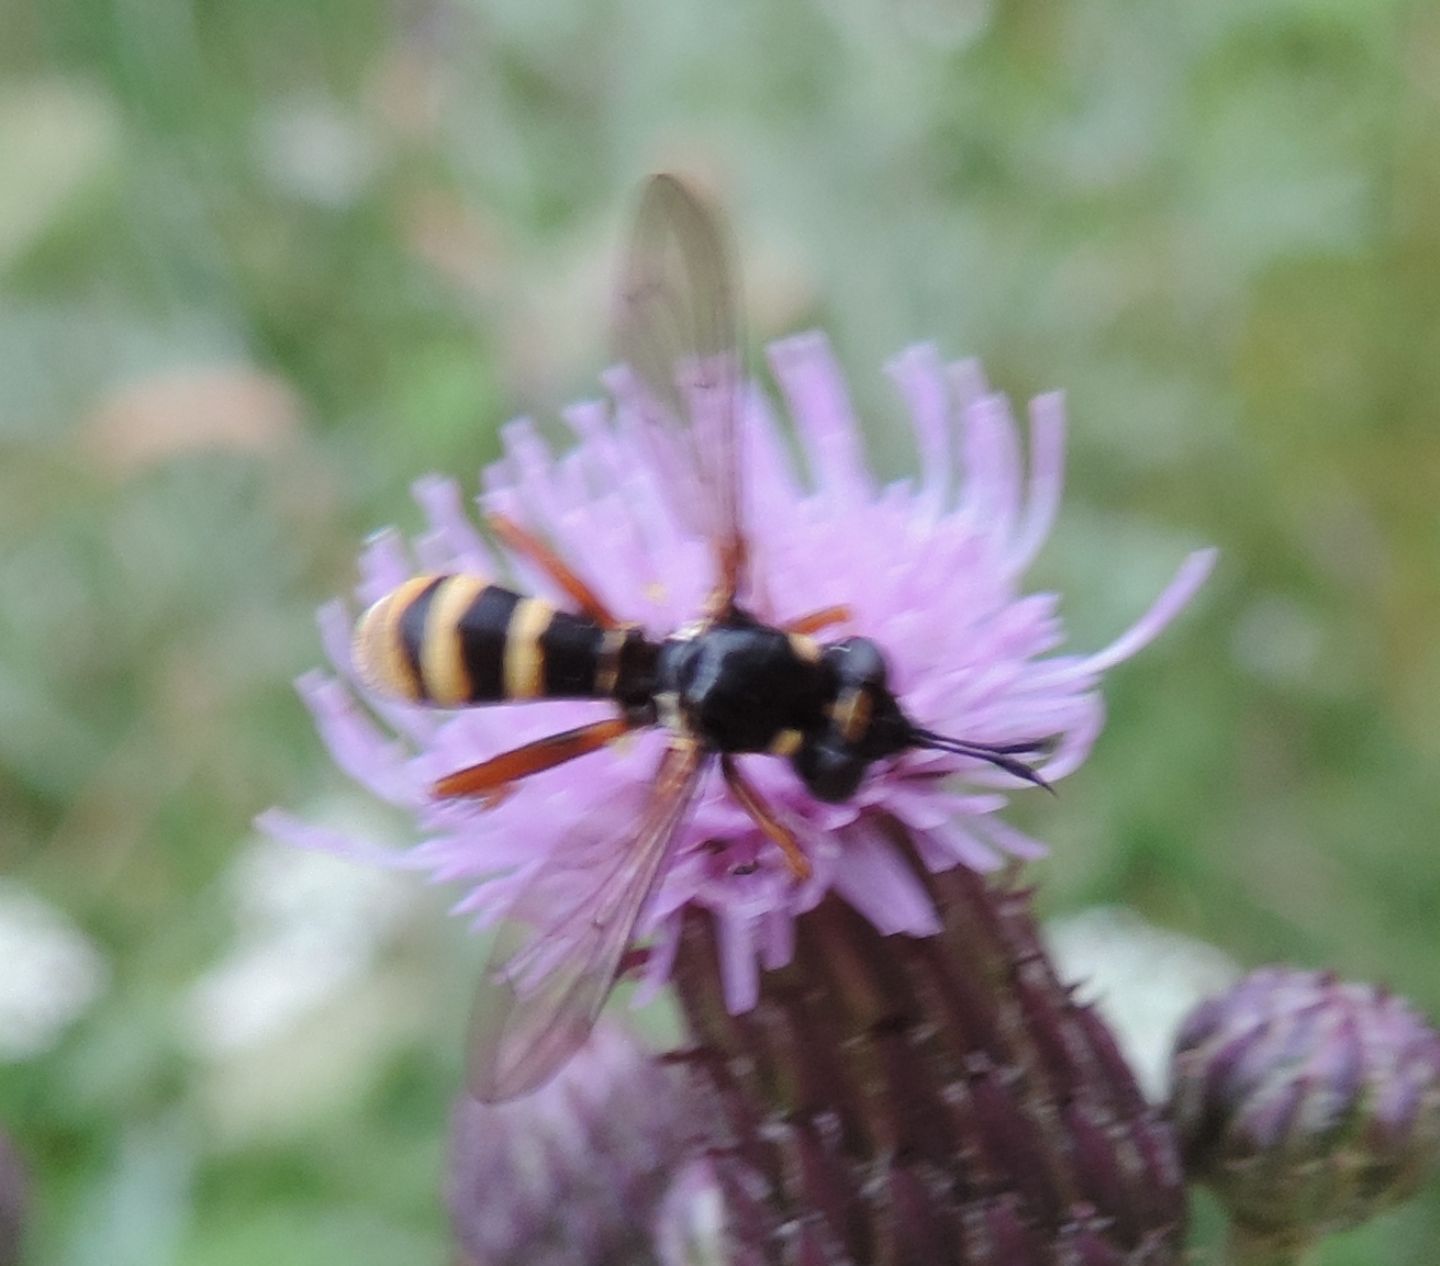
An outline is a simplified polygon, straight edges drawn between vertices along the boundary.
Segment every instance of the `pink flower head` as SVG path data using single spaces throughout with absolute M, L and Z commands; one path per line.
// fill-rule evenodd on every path
M 516 1102 L 491 1106 L 462 1095 L 452 1113 L 446 1196 L 456 1240 L 473 1266 L 614 1266 L 646 1260 L 650 1226 L 664 1202 L 674 1219 L 684 1215 L 690 1186 L 668 1194 L 673 1173 L 686 1159 L 694 1126 L 694 1105 L 675 1069 L 664 1067 L 629 1031 L 602 1021 L 557 1077 L 540 1092 Z
M 908 350 L 889 367 L 908 410 L 921 458 L 921 478 L 880 487 L 869 470 L 842 377 L 824 338 L 810 333 L 773 345 L 769 358 L 800 442 L 802 474 L 761 390 L 751 389 L 742 416 L 745 511 L 752 555 L 746 608 L 775 625 L 838 604 L 852 617 L 828 636 L 867 636 L 884 649 L 893 689 L 908 717 L 927 729 L 994 746 L 1049 739 L 1039 772 L 1053 784 L 1082 763 L 1102 726 L 1101 674 L 1143 647 L 1185 606 L 1213 565 L 1213 550 L 1192 554 L 1144 616 L 1109 646 L 1092 654 L 1065 653 L 1055 594 L 1024 594 L 1020 578 L 1049 533 L 1061 497 L 1064 413 L 1059 395 L 1041 396 L 1030 405 L 1028 469 L 1009 402 L 990 390 L 975 362 L 946 365 L 929 345 Z M 754 1004 L 759 968 L 783 965 L 790 956 L 795 919 L 833 889 L 884 934 L 932 935 L 940 926 L 931 901 L 887 839 L 887 823 L 901 822 L 930 867 L 995 868 L 1005 856 L 1034 857 L 1044 849 L 998 816 L 1019 779 L 973 758 L 925 749 L 872 766 L 853 799 L 831 805 L 812 798 L 787 762 L 764 754 L 742 758 L 746 773 L 764 797 L 797 824 L 814 873 L 797 883 L 775 848 L 731 799 L 716 770 L 707 775 L 639 931 L 652 940 L 646 984 L 665 982 L 684 908 L 703 907 L 715 919 L 727 1002 L 737 1012 Z M 500 919 L 535 869 L 560 849 L 607 864 L 606 840 L 622 845 L 645 800 L 665 739 L 658 729 L 525 780 L 498 806 L 432 798 L 435 779 L 528 741 L 613 714 L 613 704 L 551 701 L 439 711 L 394 702 L 366 690 L 351 663 L 352 610 L 338 601 L 322 609 L 319 623 L 335 673 L 307 673 L 298 687 L 338 765 L 375 795 L 414 814 L 424 839 L 400 854 L 269 811 L 260 823 L 280 839 L 469 885 L 457 908 L 480 926 Z M 618 614 L 659 638 L 697 617 L 714 582 L 711 550 L 686 521 L 643 433 L 635 382 L 618 370 L 607 379 L 615 403 L 579 403 L 564 412 L 577 446 L 557 458 L 527 420 L 504 428 L 505 457 L 485 472 L 481 509 L 502 512 L 545 538 Z M 388 529 L 371 540 L 361 558 L 358 600 L 368 605 L 422 570 L 512 577 L 516 587 L 564 603 L 547 580 L 520 561 L 497 557 L 472 520 L 456 483 L 432 475 L 414 486 L 428 529 L 410 543 Z

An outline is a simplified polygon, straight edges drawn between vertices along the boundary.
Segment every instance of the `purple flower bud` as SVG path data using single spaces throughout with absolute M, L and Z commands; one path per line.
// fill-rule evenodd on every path
M 1363 1222 L 1382 1209 L 1412 1194 L 1440 1151 L 1440 1035 L 1403 1000 L 1373 986 L 1339 981 L 1332 974 L 1269 966 L 1251 973 L 1227 992 L 1198 1006 L 1180 1029 L 1172 1065 L 1172 1110 L 1189 1175 L 1212 1186 L 1239 1226 L 1256 1235 L 1300 1242 Z
M 648 1259 L 650 1232 L 658 1205 L 683 1157 L 690 1124 L 683 1085 L 672 1070 L 657 1062 L 625 1030 L 602 1022 L 588 1042 L 553 1082 L 531 1096 L 496 1107 L 463 1098 L 453 1113 L 446 1199 L 462 1257 L 485 1266 L 630 1266 Z

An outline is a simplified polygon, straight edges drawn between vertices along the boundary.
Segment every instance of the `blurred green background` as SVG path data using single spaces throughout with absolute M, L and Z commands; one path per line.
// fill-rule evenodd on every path
M 1016 815 L 1055 847 L 1037 873 L 1051 914 L 1112 901 L 1223 947 L 1245 965 L 1283 958 L 1388 982 L 1440 1015 L 1440 779 L 1440 8 L 1380 1 L 729 0 L 459 0 L 5 0 L 0 16 L 0 1068 L 0 1112 L 37 1178 L 33 1261 L 67 1266 L 442 1263 L 448 1249 L 436 1191 L 473 947 L 442 913 L 447 895 L 260 844 L 247 825 L 269 803 L 382 829 L 329 763 L 288 683 L 320 658 L 311 609 L 352 583 L 356 542 L 380 523 L 417 524 L 406 486 L 431 468 L 472 480 L 505 417 L 592 393 L 605 353 L 604 292 L 637 180 L 657 166 L 700 168 L 724 191 L 742 249 L 756 339 L 819 324 L 833 336 L 888 473 L 905 468 L 883 361 L 912 340 L 983 357 L 994 381 L 1018 397 L 1063 385 L 1072 413 L 1069 498 L 1033 583 L 1062 588 L 1076 646 L 1099 646 L 1139 612 L 1188 547 L 1218 543 L 1223 564 L 1195 611 L 1107 686 L 1113 719 L 1092 760 L 1055 803 L 1031 797 Z M 1434 1262 L 1440 1237 L 1440 1187 L 1422 1201 L 1326 1248 L 1324 1264 Z M 1202 1204 L 1195 1239 L 1210 1243 L 1216 1219 Z

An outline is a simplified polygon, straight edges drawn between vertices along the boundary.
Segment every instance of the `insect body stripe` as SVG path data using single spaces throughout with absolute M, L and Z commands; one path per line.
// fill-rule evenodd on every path
M 517 700 L 538 698 L 544 694 L 545 658 L 543 638 L 557 614 L 556 609 L 542 599 L 524 598 L 517 604 L 506 629 L 503 661 L 504 697 Z
M 861 688 L 853 688 L 843 691 L 833 708 L 832 719 L 843 740 L 848 743 L 857 743 L 863 738 L 869 727 L 873 711 L 873 701 L 868 690 Z
M 423 646 L 430 607 L 437 591 L 444 582 L 445 577 L 432 577 L 412 597 L 399 590 L 392 600 L 394 637 L 403 656 L 407 671 L 416 686 L 414 698 L 429 699 L 429 695 L 423 671 Z
M 808 664 L 814 664 L 819 663 L 822 657 L 822 649 L 820 645 L 813 637 L 799 633 L 790 633 L 788 637 L 789 645 L 796 657 Z
M 487 586 L 483 578 L 467 575 L 448 576 L 430 595 L 420 659 L 425 692 L 429 701 L 442 706 L 453 706 L 471 701 L 475 695 L 466 663 L 462 632 L 462 618 Z
M 498 586 L 491 585 L 482 590 L 460 618 L 458 630 L 462 656 L 470 685 L 470 701 L 476 703 L 499 702 L 506 698 L 504 669 L 507 647 L 507 638 L 512 618 L 522 600 L 517 594 Z
M 419 576 L 408 581 L 373 604 L 357 624 L 352 651 L 354 663 L 365 684 L 374 690 L 412 700 L 423 699 L 423 685 L 417 666 L 407 653 L 398 624 L 410 606 L 437 582 L 434 576 Z
M 659 652 L 656 644 L 648 640 L 638 628 L 631 628 L 618 648 L 613 679 L 604 693 L 611 695 L 627 707 L 649 703 L 656 687 L 656 672 Z
M 588 697 L 594 694 L 597 677 L 597 667 L 606 632 L 590 618 L 563 611 L 556 611 L 540 639 L 540 649 L 543 661 L 542 677 L 543 695 L 552 698 Z
M 602 697 L 614 694 L 619 680 L 621 654 L 632 632 L 628 627 L 605 629 L 596 659 L 592 693 Z

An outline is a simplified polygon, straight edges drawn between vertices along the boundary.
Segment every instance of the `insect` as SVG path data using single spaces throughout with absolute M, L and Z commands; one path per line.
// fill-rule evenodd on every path
M 888 686 L 885 656 L 874 642 L 854 635 L 823 642 L 815 635 L 848 621 L 849 610 L 835 606 L 776 627 L 741 606 L 750 561 L 741 511 L 743 467 L 739 420 L 742 373 L 734 282 L 720 220 L 704 201 L 673 175 L 656 175 L 645 186 L 620 281 L 616 319 L 617 348 L 647 397 L 645 432 L 699 518 L 713 555 L 715 587 L 695 621 L 657 641 L 621 619 L 543 541 L 509 518 L 491 516 L 490 527 L 503 544 L 547 573 L 575 609 L 564 610 L 468 574 L 420 576 L 383 597 L 360 618 L 355 635 L 355 662 L 372 687 L 404 699 L 447 708 L 539 699 L 611 699 L 617 715 L 519 747 L 443 777 L 433 789 L 436 797 L 502 797 L 518 780 L 608 746 L 633 730 L 662 726 L 668 739 L 645 804 L 623 835 L 558 850 L 528 882 L 510 913 L 511 936 L 502 933 L 486 968 L 470 1051 L 470 1090 L 485 1102 L 513 1098 L 548 1081 L 583 1042 L 609 994 L 706 770 L 717 764 L 725 785 L 800 881 L 811 867 L 794 827 L 747 780 L 737 757 L 760 752 L 787 760 L 812 796 L 831 803 L 852 798 L 873 763 L 916 747 L 975 757 L 1041 786 L 1045 783 L 1020 756 L 1040 750 L 1037 743 L 992 745 L 946 737 L 912 724 Z

